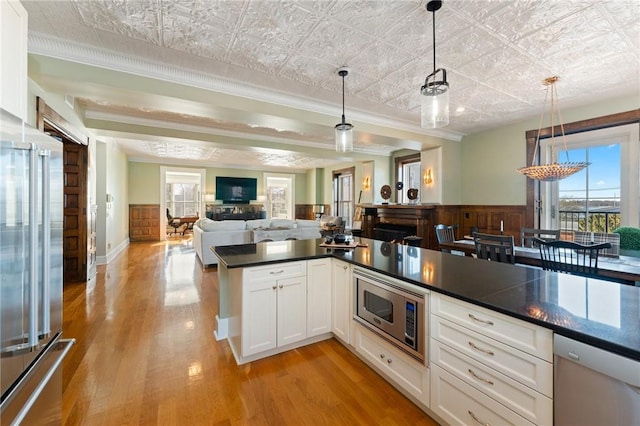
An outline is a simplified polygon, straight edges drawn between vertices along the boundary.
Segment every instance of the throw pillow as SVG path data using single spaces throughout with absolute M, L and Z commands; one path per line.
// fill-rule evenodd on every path
M 319 228 L 320 225 L 318 221 L 314 220 L 305 220 L 297 219 L 296 222 L 298 228 Z
M 270 225 L 271 228 L 286 228 L 291 229 L 295 228 L 295 222 L 294 220 L 286 219 L 272 219 Z
M 246 225 L 245 221 L 241 220 L 225 220 L 223 221 L 211 221 L 204 224 L 202 228 L 205 232 L 218 231 L 238 231 L 246 229 Z
M 268 228 L 269 226 L 269 221 L 266 219 L 258 219 L 256 220 L 247 220 L 246 223 L 246 229 L 248 230 L 252 230 L 260 228 Z

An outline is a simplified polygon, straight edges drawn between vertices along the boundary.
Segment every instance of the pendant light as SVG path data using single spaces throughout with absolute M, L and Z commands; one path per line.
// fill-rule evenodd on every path
M 563 163 L 557 163 L 554 158 L 555 146 L 555 127 L 554 123 L 557 100 L 557 92 L 555 88 L 555 83 L 559 80 L 559 76 L 553 76 L 545 79 L 543 83 L 546 87 L 545 99 L 543 103 L 543 108 L 540 120 L 531 166 L 517 169 L 517 171 L 530 178 L 535 180 L 546 181 L 558 181 L 582 170 L 591 164 L 587 162 L 570 162 L 565 138 L 564 127 L 562 123 L 559 108 L 557 113 L 559 126 L 564 144 L 564 151 L 567 161 Z M 553 163 L 545 164 L 535 164 L 540 148 L 540 135 L 543 123 L 545 110 L 545 105 L 550 96 L 550 122 L 551 134 L 550 157 Z
M 338 70 L 338 74 L 342 79 L 342 120 L 340 124 L 335 125 L 336 152 L 349 152 L 353 151 L 353 125 L 345 121 L 344 106 L 344 77 L 348 75 L 349 71 L 348 67 L 343 67 Z
M 441 8 L 442 4 L 442 0 L 431 0 L 426 5 L 427 11 L 432 12 L 433 18 L 433 72 L 425 78 L 425 83 L 421 88 L 421 127 L 426 128 L 437 128 L 446 126 L 449 122 L 449 85 L 447 81 L 446 72 L 445 68 L 436 68 L 435 16 L 435 12 Z

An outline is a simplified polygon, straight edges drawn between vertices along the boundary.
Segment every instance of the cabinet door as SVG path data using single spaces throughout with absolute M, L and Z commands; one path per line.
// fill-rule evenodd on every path
M 308 261 L 307 270 L 307 338 L 326 333 L 331 332 L 331 315 L 332 311 L 331 307 L 332 277 L 331 269 L 332 261 L 329 257 L 324 259 L 317 259 Z
M 244 357 L 275 348 L 277 344 L 276 336 L 277 324 L 277 296 L 278 292 L 277 281 L 273 279 L 260 281 L 247 282 L 243 285 L 242 334 L 242 356 Z
M 307 281 L 306 276 L 301 276 L 284 279 L 277 280 L 277 303 L 278 307 L 277 334 L 277 346 L 284 346 L 302 340 L 306 338 L 307 320 Z
M 351 272 L 349 265 L 345 262 L 334 260 L 332 268 L 332 331 L 336 337 L 340 339 L 345 343 L 349 344 L 350 340 L 350 335 L 349 330 L 351 322 L 351 300 L 350 296 L 352 287 Z

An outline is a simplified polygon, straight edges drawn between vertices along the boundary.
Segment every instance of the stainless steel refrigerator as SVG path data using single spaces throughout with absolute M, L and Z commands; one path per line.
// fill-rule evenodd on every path
M 27 425 L 60 424 L 62 396 L 61 363 L 73 344 L 73 339 L 62 339 L 62 300 L 63 176 L 62 142 L 32 128 L 13 115 L 0 109 L 0 345 L 0 376 L 1 382 L 0 425 L 23 424 Z

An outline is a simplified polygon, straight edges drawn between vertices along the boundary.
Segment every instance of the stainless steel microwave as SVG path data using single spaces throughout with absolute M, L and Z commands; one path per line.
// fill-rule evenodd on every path
M 387 280 L 356 269 L 353 274 L 355 290 L 355 312 L 354 319 L 401 349 L 411 356 L 423 362 L 425 361 L 426 318 L 425 305 L 425 295 L 394 284 L 391 279 Z

